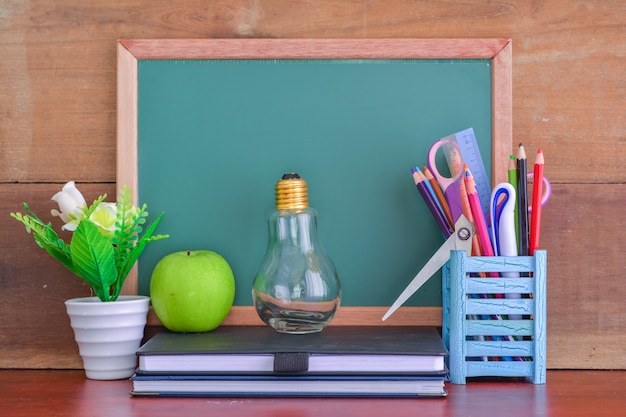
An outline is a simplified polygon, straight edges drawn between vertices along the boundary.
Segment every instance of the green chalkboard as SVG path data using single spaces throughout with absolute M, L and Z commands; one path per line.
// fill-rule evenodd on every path
M 410 168 L 425 165 L 428 148 L 437 139 L 471 127 L 476 134 L 487 171 L 491 172 L 494 115 L 492 59 L 410 59 L 401 57 L 380 59 L 137 59 L 136 170 L 139 202 L 147 204 L 152 215 L 166 211 L 158 232 L 170 234 L 170 239 L 148 246 L 139 262 L 138 293 L 148 294 L 151 271 L 160 258 L 173 251 L 207 249 L 221 253 L 231 264 L 237 281 L 235 305 L 252 305 L 251 285 L 267 244 L 267 216 L 274 206 L 274 184 L 286 172 L 297 172 L 308 182 L 310 205 L 318 211 L 319 235 L 343 282 L 343 306 L 388 306 L 445 240 L 415 187 Z M 441 276 L 435 276 L 407 302 L 413 306 L 441 306 Z

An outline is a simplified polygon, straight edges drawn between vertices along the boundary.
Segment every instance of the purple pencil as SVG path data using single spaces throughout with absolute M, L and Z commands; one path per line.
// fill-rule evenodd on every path
M 418 169 L 412 169 L 413 178 L 417 188 L 422 196 L 433 216 L 437 222 L 445 237 L 448 238 L 453 232 L 446 218 L 444 213 L 439 210 L 437 203 L 432 195 L 427 188 L 426 181 L 428 181 L 422 172 Z

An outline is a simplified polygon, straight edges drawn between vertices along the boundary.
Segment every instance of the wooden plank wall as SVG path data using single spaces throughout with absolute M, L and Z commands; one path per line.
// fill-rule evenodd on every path
M 513 108 L 515 145 L 522 141 L 532 157 L 538 147 L 543 147 L 547 164 L 545 170 L 554 185 L 553 197 L 543 216 L 542 246 L 548 250 L 548 368 L 626 368 L 626 284 L 620 231 L 626 224 L 623 214 L 626 201 L 626 172 L 622 165 L 626 151 L 626 3 L 621 0 L 593 1 L 455 1 L 249 0 L 184 0 L 173 2 L 143 0 L 102 2 L 38 0 L 5 0 L 0 3 L 0 283 L 0 368 L 72 368 L 81 366 L 63 303 L 66 298 L 89 295 L 87 288 L 34 246 L 31 238 L 8 215 L 26 201 L 47 219 L 52 205 L 48 199 L 70 178 L 77 181 L 89 200 L 104 192 L 115 195 L 116 115 L 116 40 L 120 38 L 224 38 L 235 37 L 314 38 L 505 37 L 513 39 Z

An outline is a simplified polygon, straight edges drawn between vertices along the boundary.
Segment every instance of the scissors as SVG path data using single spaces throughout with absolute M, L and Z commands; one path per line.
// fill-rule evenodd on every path
M 381 320 L 385 321 L 390 316 L 432 276 L 436 272 L 450 259 L 450 250 L 464 250 L 469 257 L 471 255 L 472 237 L 474 234 L 473 224 L 467 220 L 465 216 L 461 214 L 455 224 L 455 231 L 441 246 L 413 279 L 388 310 Z
M 457 144 L 454 139 L 443 138 L 433 143 L 430 148 L 427 156 L 429 169 L 439 184 L 445 196 L 448 203 L 453 221 L 456 222 L 459 217 L 462 213 L 462 207 L 460 197 L 460 182 L 463 181 L 463 163 L 460 151 Z M 436 157 L 437 153 L 440 148 L 444 149 L 452 177 L 448 178 L 439 173 L 436 162 Z
M 547 177 L 544 176 L 543 179 L 544 184 L 543 185 L 543 190 L 541 202 L 541 206 L 544 207 L 550 199 L 552 192 L 552 187 L 550 182 Z M 534 179 L 534 172 L 527 172 L 527 179 Z M 532 215 L 532 201 L 528 207 L 528 213 Z

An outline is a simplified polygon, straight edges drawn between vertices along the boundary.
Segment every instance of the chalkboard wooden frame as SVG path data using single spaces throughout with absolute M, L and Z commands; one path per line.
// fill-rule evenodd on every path
M 511 40 L 507 39 L 131 39 L 117 41 L 117 187 L 127 185 L 137 193 L 139 189 L 137 166 L 138 60 L 204 59 L 209 60 L 232 59 L 395 59 L 490 59 L 492 64 L 492 178 L 506 178 L 507 160 L 512 148 L 512 95 Z M 388 325 L 441 325 L 441 307 L 403 307 L 384 323 Z M 373 325 L 382 324 L 381 318 L 387 307 L 357 307 L 341 307 L 331 324 L 336 325 Z M 257 325 L 262 324 L 252 306 L 234 306 L 224 325 Z M 137 272 L 136 267 L 126 281 L 123 293 L 134 294 L 138 291 Z M 149 318 L 149 324 L 159 324 L 158 319 L 152 313 Z

